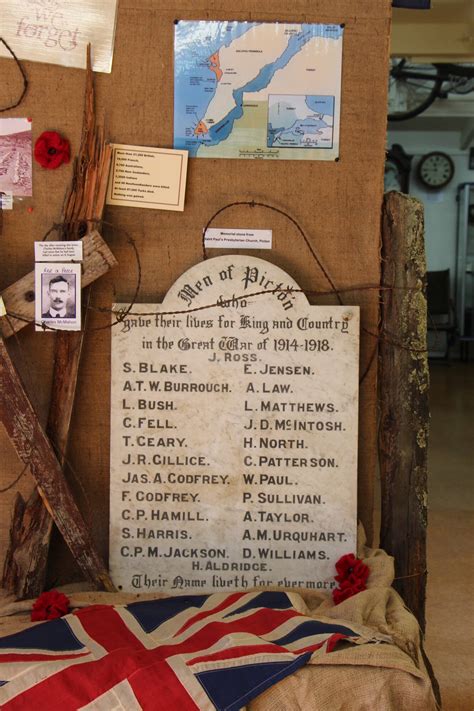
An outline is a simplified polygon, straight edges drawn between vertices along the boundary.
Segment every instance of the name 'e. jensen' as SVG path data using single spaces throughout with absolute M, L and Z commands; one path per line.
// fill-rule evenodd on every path
M 259 371 L 260 374 L 267 375 L 310 375 L 314 374 L 312 368 L 308 366 L 290 365 L 278 366 L 267 364 L 265 364 Z

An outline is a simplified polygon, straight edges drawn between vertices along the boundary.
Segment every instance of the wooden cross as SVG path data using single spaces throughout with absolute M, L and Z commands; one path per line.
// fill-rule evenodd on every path
M 64 477 L 61 465 L 46 434 L 43 429 L 27 395 L 19 376 L 11 360 L 3 338 L 0 338 L 0 419 L 19 457 L 29 468 L 38 485 L 38 491 L 49 513 L 50 513 L 84 574 L 91 582 L 112 592 L 114 588 L 105 565 L 97 551 L 84 520 L 74 500 Z
M 76 560 L 87 577 L 99 587 L 114 590 L 113 584 L 96 550 L 70 492 L 62 471 L 66 452 L 85 330 L 81 332 L 57 332 L 55 339 L 55 362 L 57 375 L 53 381 L 47 430 L 49 450 L 44 450 L 46 460 L 52 468 L 52 475 L 61 494 L 58 499 L 53 489 L 47 496 L 41 481 L 45 466 L 36 466 L 32 472 L 39 485 L 26 503 L 18 494 L 11 530 L 11 541 L 4 568 L 3 585 L 20 598 L 37 596 L 43 589 L 53 517 Z M 105 141 L 103 131 L 97 129 L 94 102 L 94 92 L 90 45 L 88 44 L 86 82 L 81 147 L 75 163 L 72 184 L 66 200 L 63 221 L 62 239 L 77 239 L 83 227 L 91 228 L 102 217 L 112 150 Z M 84 237 L 84 271 L 82 282 L 85 287 L 117 262 L 96 231 Z M 23 282 L 6 295 L 7 307 L 18 316 L 33 312 L 31 274 Z M 7 336 L 22 327 L 25 320 L 14 319 Z M 13 382 L 16 389 L 22 386 L 17 375 Z M 17 448 L 20 457 L 28 462 L 25 452 Z M 4 416 L 11 419 L 12 414 L 6 406 Z M 91 297 L 87 289 L 83 294 L 85 302 Z M 43 448 L 46 435 L 40 427 Z M 8 355 L 4 349 L 4 359 Z

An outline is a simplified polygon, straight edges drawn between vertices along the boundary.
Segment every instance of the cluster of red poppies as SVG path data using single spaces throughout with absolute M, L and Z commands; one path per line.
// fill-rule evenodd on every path
M 31 616 L 31 621 L 39 621 L 57 619 L 67 614 L 69 610 L 69 598 L 64 594 L 53 589 L 42 593 L 37 599 L 33 605 Z
M 370 574 L 369 567 L 351 553 L 343 556 L 336 563 L 337 574 L 334 578 L 340 585 L 332 591 L 333 600 L 336 605 L 358 593 L 366 589 L 366 583 Z M 66 595 L 55 590 L 42 593 L 34 603 L 31 616 L 32 621 L 48 620 L 61 617 L 69 612 L 69 600 Z
M 366 583 L 370 572 L 368 566 L 364 564 L 361 559 L 356 558 L 353 553 L 342 556 L 336 563 L 336 569 L 338 574 L 334 578 L 340 585 L 332 591 L 333 600 L 336 605 L 358 593 L 366 589 Z

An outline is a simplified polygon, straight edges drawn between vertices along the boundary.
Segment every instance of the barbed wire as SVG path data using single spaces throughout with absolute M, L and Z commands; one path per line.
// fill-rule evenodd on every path
M 20 61 L 14 52 L 4 38 L 0 37 L 0 42 L 3 44 L 14 60 L 18 68 L 22 78 L 23 84 L 23 88 L 19 97 L 15 102 L 5 107 L 0 108 L 0 113 L 13 109 L 19 106 L 23 100 L 27 92 L 28 88 L 28 80 L 25 69 Z
M 6 493 L 14 487 L 21 479 L 26 472 L 29 466 L 29 462 L 27 462 L 24 466 L 19 475 L 8 485 L 4 488 L 0 489 L 0 494 L 2 494 Z
M 208 221 L 203 231 L 202 242 L 203 261 L 208 259 L 205 241 L 206 231 L 217 217 L 226 210 L 238 206 L 246 206 L 250 208 L 260 207 L 268 209 L 285 217 L 293 224 L 304 241 L 313 259 L 330 287 L 329 289 L 281 288 L 266 289 L 234 296 L 233 301 L 237 302 L 278 293 L 297 294 L 319 298 L 331 296 L 335 297 L 340 305 L 344 307 L 343 294 L 372 291 L 379 293 L 379 302 L 383 302 L 381 294 L 398 290 L 420 292 L 422 287 L 401 287 L 376 284 L 349 285 L 339 289 L 298 222 L 290 215 L 283 210 L 265 203 L 252 201 L 236 201 L 226 205 L 215 212 Z M 85 309 L 114 316 L 116 320 L 101 326 L 86 326 L 85 332 L 110 329 L 121 324 L 129 316 L 153 316 L 158 313 L 163 316 L 185 315 L 215 308 L 226 308 L 227 304 L 219 301 L 189 308 L 149 312 L 132 310 L 138 301 L 142 282 L 142 266 L 139 252 L 135 240 L 126 229 L 108 221 L 99 219 L 54 223 L 43 236 L 42 241 L 48 240 L 55 231 L 63 234 L 77 225 L 84 230 L 88 227 L 105 227 L 124 235 L 133 252 L 136 264 L 137 277 L 132 297 L 126 308 L 118 310 L 107 307 L 95 306 L 89 303 Z M 410 344 L 403 343 L 386 332 L 382 317 L 373 330 L 361 324 L 361 330 L 376 341 L 359 382 L 361 386 L 372 366 L 376 356 L 379 342 L 385 342 L 397 348 L 419 354 L 427 354 L 427 348 L 415 348 Z M 28 318 L 7 309 L 6 317 L 22 355 L 26 358 L 25 352 L 18 338 L 11 319 L 25 323 L 39 325 L 44 330 L 55 332 L 64 330 L 43 322 Z M 86 499 L 88 498 L 80 478 L 68 458 L 52 443 L 57 455 L 62 457 L 65 465 L 72 474 Z M 4 490 L 0 490 L 0 494 L 14 487 L 28 468 L 26 464 L 19 476 Z M 27 364 L 27 374 L 33 372 Z
M 283 210 L 263 202 L 249 201 L 235 201 L 224 206 L 214 213 L 208 221 L 203 231 L 202 242 L 203 261 L 208 259 L 205 238 L 206 231 L 215 219 L 226 210 L 236 206 L 261 207 L 271 210 L 287 218 L 296 228 L 304 241 L 318 267 L 331 288 L 327 290 L 317 290 L 289 287 L 285 289 L 279 288 L 262 290 L 233 297 L 235 301 L 242 301 L 250 298 L 285 292 L 289 294 L 299 293 L 309 296 L 317 297 L 334 296 L 340 305 L 345 305 L 340 294 L 368 291 L 418 290 L 417 288 L 388 286 L 378 284 L 360 285 L 352 285 L 342 288 L 338 288 L 299 224 L 294 218 Z M 99 326 L 89 326 L 84 330 L 89 331 L 107 330 L 119 325 L 129 316 L 152 316 L 158 312 L 134 312 L 133 308 L 137 302 L 141 287 L 142 275 L 142 267 L 139 252 L 134 239 L 126 229 L 101 219 L 93 219 L 86 222 L 83 220 L 70 222 L 54 223 L 44 235 L 42 241 L 46 240 L 53 232 L 64 231 L 78 224 L 85 225 L 104 226 L 124 234 L 134 253 L 137 271 L 137 280 L 133 295 L 127 308 L 119 311 L 106 307 L 88 305 L 87 309 L 101 313 L 112 314 L 116 319 L 110 323 Z M 382 322 L 377 325 L 375 332 L 361 324 L 361 330 L 373 338 L 384 341 L 402 349 L 419 353 L 428 351 L 425 349 L 414 348 L 395 339 L 382 335 Z M 191 308 L 160 312 L 162 316 L 185 315 L 217 307 L 226 308 L 222 303 L 214 302 Z M 26 318 L 20 314 L 7 310 L 9 316 L 24 323 L 33 323 L 44 330 L 55 332 L 65 330 L 40 321 Z M 364 380 L 375 356 L 376 348 L 360 381 Z

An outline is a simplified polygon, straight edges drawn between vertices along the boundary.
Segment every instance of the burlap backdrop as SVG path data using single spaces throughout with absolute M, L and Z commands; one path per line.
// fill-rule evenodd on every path
M 231 200 L 253 200 L 270 203 L 290 213 L 301 224 L 338 287 L 379 282 L 379 243 L 386 122 L 386 88 L 390 17 L 390 0 L 295 0 L 290 5 L 283 0 L 244 0 L 237 11 L 231 3 L 196 0 L 177 0 L 172 6 L 153 0 L 120 0 L 112 74 L 96 76 L 98 112 L 104 115 L 107 135 L 114 142 L 173 147 L 173 32 L 175 19 L 239 19 L 345 23 L 340 162 L 285 162 L 196 159 L 190 161 L 185 212 L 179 213 L 116 207 L 107 209 L 105 218 L 127 229 L 136 241 L 144 268 L 139 300 L 160 301 L 171 284 L 184 270 L 201 260 L 201 231 L 211 214 Z M 108 535 L 110 331 L 90 331 L 86 341 L 73 420 L 69 458 L 76 474 L 70 480 L 101 553 L 107 558 Z M 0 290 L 33 268 L 33 243 L 59 218 L 71 168 L 47 172 L 34 165 L 34 197 L 16 204 L 13 211 L 4 213 L 4 228 L 0 243 Z M 21 107 L 2 116 L 30 116 L 33 121 L 33 139 L 46 129 L 58 130 L 70 138 L 74 152 L 78 150 L 82 118 L 84 71 L 25 61 L 30 83 L 29 92 Z M 253 253 L 278 264 L 309 290 L 328 287 L 294 227 L 282 216 L 257 208 L 234 208 L 226 212 L 215 226 L 271 228 L 275 239 L 272 251 Z M 53 334 L 36 334 L 30 325 L 20 333 L 19 344 L 10 339 L 11 353 L 42 419 L 46 417 L 51 383 Z M 371 538 L 375 459 L 376 364 L 374 360 L 361 388 L 359 454 L 359 514 Z M 123 234 L 106 229 L 104 234 L 119 262 L 119 268 L 94 286 L 93 305 L 109 305 L 114 300 L 129 301 L 137 281 L 132 252 Z M 362 324 L 375 332 L 378 318 L 378 293 L 365 291 L 345 294 L 345 300 L 362 306 Z M 50 583 L 62 582 L 78 574 L 63 544 L 56 539 L 50 571 Z M 1 489 L 22 469 L 6 436 L 0 431 Z M 15 489 L 0 497 L 0 557 L 6 543 Z M 0 60 L 0 72 L 7 96 L 12 96 L 16 73 L 12 60 Z M 374 339 L 362 331 L 361 372 L 365 370 L 374 350 Z M 104 324 L 104 317 L 93 312 L 88 323 L 91 328 Z M 19 487 L 26 494 L 31 491 L 32 480 L 27 474 Z

